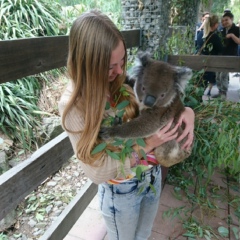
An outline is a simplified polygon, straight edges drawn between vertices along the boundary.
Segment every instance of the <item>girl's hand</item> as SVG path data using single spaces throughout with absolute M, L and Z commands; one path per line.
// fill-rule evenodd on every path
M 183 122 L 185 124 L 185 128 L 183 132 L 177 139 L 178 143 L 179 142 L 184 138 L 187 136 L 187 140 L 186 141 L 182 147 L 184 149 L 189 150 L 192 144 L 194 137 L 194 124 L 195 116 L 194 112 L 191 108 L 187 107 L 185 107 L 185 111 L 181 114 L 179 121 L 178 120 L 179 126 L 181 126 Z
M 145 138 L 146 147 L 145 152 L 148 152 L 159 146 L 168 141 L 175 139 L 177 136 L 178 135 L 177 130 L 179 126 L 179 124 L 175 124 L 177 125 L 172 129 L 170 130 L 173 120 L 173 118 L 168 124 L 156 133 L 153 135 L 149 137 Z

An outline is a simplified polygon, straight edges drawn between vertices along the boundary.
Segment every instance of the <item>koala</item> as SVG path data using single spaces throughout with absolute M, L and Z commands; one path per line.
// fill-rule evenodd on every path
M 173 66 L 165 62 L 152 59 L 149 53 L 145 52 L 140 52 L 137 56 L 136 66 L 133 67 L 132 72 L 128 81 L 135 80 L 134 85 L 134 90 L 139 106 L 140 112 L 139 116 L 121 125 L 101 128 L 99 135 L 102 139 L 108 140 L 106 139 L 117 138 L 121 139 L 130 138 L 144 138 L 152 135 L 162 128 L 173 118 L 174 120 L 171 129 L 176 125 L 181 114 L 184 110 L 184 106 L 181 100 L 181 96 L 189 79 L 192 77 L 192 70 L 186 67 L 181 67 Z M 186 140 L 186 138 L 179 143 L 175 140 L 170 141 L 163 144 L 155 149 L 155 155 L 160 164 L 167 167 L 182 161 L 190 155 L 192 151 L 187 151 L 180 148 Z M 181 135 L 183 130 L 180 126 L 177 134 Z

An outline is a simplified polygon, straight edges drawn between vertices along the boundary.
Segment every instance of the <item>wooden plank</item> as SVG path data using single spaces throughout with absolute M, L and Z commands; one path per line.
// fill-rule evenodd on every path
M 44 37 L 24 39 L 11 40 L 5 41 L 0 41 L 0 83 L 18 79 L 24 77 L 42 72 L 52 69 L 61 67 L 66 65 L 68 44 L 68 36 L 58 36 L 56 37 Z
M 36 74 L 42 72 L 57 68 L 62 67 L 66 65 L 68 50 L 68 36 L 56 36 L 52 37 L 43 37 L 23 39 L 0 41 L 0 83 L 3 83 L 9 81 Z M 127 48 L 135 47 L 140 45 L 140 30 L 131 30 L 127 31 L 122 31 L 123 36 L 126 41 Z
M 84 186 L 79 192 L 75 198 L 70 202 L 66 208 L 56 220 L 47 230 L 44 234 L 40 239 L 41 240 L 55 240 L 64 239 L 64 238 L 68 233 L 72 227 L 87 207 L 97 192 L 97 185 L 88 180 L 88 181 Z M 84 231 L 84 229 L 81 230 Z
M 190 55 L 169 55 L 168 58 L 168 63 L 175 65 L 182 66 L 186 66 L 194 70 L 198 70 L 205 69 L 206 71 L 221 72 L 240 72 L 240 57 L 234 56 L 210 56 L 202 55 L 198 56 Z
M 71 144 L 67 135 L 64 131 L 63 133 L 36 151 L 31 157 L 14 167 L 9 170 L 0 176 L 0 220 L 5 217 L 8 212 L 13 209 L 30 193 L 38 186 L 48 177 L 52 174 L 59 170 L 63 163 L 70 158 L 74 153 Z

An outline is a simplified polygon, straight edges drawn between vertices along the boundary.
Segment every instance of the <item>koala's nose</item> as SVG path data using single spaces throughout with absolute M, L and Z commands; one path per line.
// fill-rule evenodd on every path
M 154 104 L 156 100 L 157 99 L 153 96 L 149 95 L 147 95 L 144 101 L 144 105 L 149 106 L 147 107 L 152 107 Z

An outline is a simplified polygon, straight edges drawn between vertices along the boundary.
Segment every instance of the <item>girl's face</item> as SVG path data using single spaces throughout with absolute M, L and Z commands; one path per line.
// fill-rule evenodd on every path
M 122 68 L 124 64 L 125 51 L 124 46 L 122 41 L 120 41 L 117 47 L 112 51 L 109 68 L 109 82 L 111 82 L 115 80 L 117 76 L 122 74 L 123 72 Z

